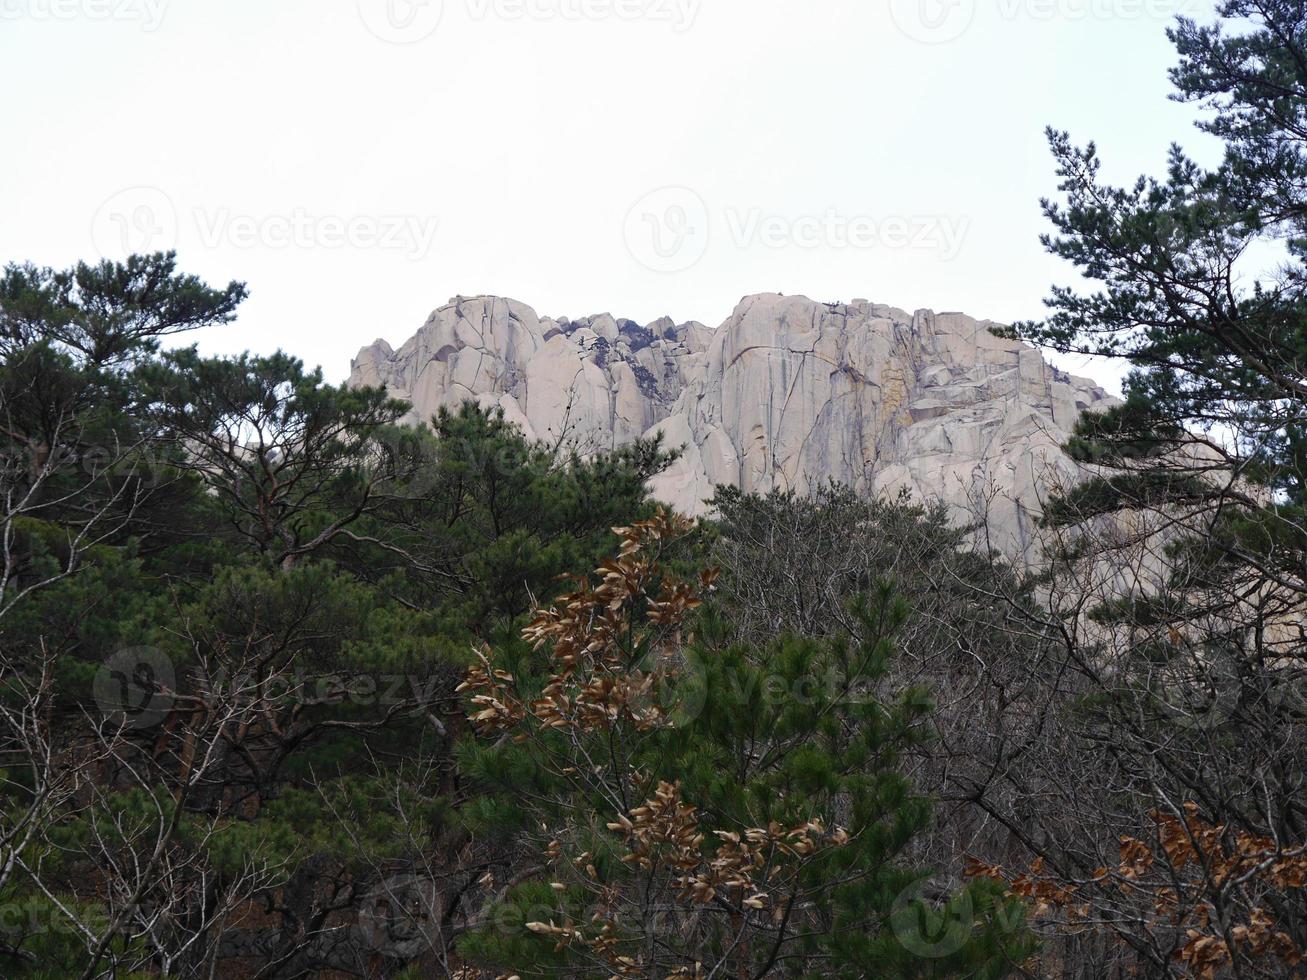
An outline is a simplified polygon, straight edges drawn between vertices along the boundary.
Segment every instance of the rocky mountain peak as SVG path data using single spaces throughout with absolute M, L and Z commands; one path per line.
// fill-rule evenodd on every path
M 994 324 L 957 313 L 909 312 L 860 299 L 845 304 L 770 293 L 744 297 L 720 328 L 662 318 L 646 325 L 605 313 L 576 319 L 543 317 L 521 302 L 493 296 L 457 297 L 433 312 L 423 328 L 396 351 L 382 340 L 362 350 L 353 363 L 352 385 L 381 385 L 412 404 L 414 422 L 467 400 L 502 409 L 530 437 L 594 452 L 661 432 L 670 446 L 684 446 L 683 457 L 651 487 L 659 498 L 689 513 L 701 513 L 716 484 L 733 484 L 751 492 L 779 488 L 805 492 L 833 479 L 872 494 L 907 488 L 920 499 L 942 498 L 964 519 L 982 507 L 1012 553 L 1025 553 L 1044 486 L 1076 477 L 1076 468 L 1060 449 L 1081 411 L 1111 405 L 1110 397 L 1091 381 L 1057 371 L 1032 347 L 993 335 Z

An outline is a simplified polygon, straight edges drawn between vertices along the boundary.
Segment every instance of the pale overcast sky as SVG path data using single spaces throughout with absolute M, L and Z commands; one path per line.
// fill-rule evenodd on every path
M 1213 142 L 1193 129 L 1194 109 L 1167 100 L 1173 52 L 1163 32 L 1177 11 L 1208 19 L 1211 0 L 220 0 L 0 0 L 0 64 L 9 146 L 0 183 L 0 259 L 57 265 L 176 246 L 182 268 L 218 282 L 241 278 L 253 292 L 237 325 L 193 337 L 212 354 L 283 347 L 341 380 L 359 347 L 381 336 L 398 345 L 452 295 L 510 295 L 551 316 L 610 312 L 646 322 L 662 315 L 719 325 L 742 295 L 767 290 L 956 311 L 1003 321 L 1038 315 L 1049 284 L 1075 275 L 1041 252 L 1039 198 L 1055 187 L 1042 130 L 1049 123 L 1096 142 L 1114 179 L 1163 170 L 1167 144 L 1177 140 L 1210 161 Z

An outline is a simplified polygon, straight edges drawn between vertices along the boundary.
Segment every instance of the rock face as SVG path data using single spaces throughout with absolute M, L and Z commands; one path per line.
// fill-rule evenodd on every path
M 719 329 L 664 319 L 645 326 L 604 314 L 577 320 L 541 318 L 524 303 L 493 297 L 457 298 L 434 312 L 418 334 L 396 351 L 382 340 L 362 350 L 353 364 L 352 385 L 381 385 L 413 404 L 414 422 L 467 400 L 498 407 L 530 437 L 594 452 L 661 432 L 669 446 L 684 446 L 683 458 L 653 482 L 655 496 L 690 514 L 702 513 L 715 485 L 725 483 L 753 492 L 779 488 L 806 492 L 834 479 L 868 493 L 893 493 L 905 487 L 918 499 L 943 499 L 963 520 L 984 508 L 995 545 L 1013 555 L 1026 553 L 1042 497 L 1051 485 L 1076 479 L 1077 469 L 1059 448 L 1082 410 L 1108 407 L 1112 399 L 1091 381 L 1057 372 L 1030 346 L 992 336 L 993 324 L 954 313 L 908 312 L 863 301 L 825 304 L 801 296 L 747 296 Z

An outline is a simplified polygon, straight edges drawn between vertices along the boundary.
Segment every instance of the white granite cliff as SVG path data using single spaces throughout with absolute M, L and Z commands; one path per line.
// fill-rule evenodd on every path
M 984 506 L 995 545 L 1014 555 L 1028 550 L 1035 517 L 1049 485 L 1076 478 L 1076 468 L 1059 448 L 1082 410 L 1109 406 L 1110 397 L 1091 381 L 1057 372 L 1033 347 L 992 336 L 992 323 L 953 313 L 914 312 L 860 301 L 826 304 L 800 296 L 747 296 L 716 331 L 694 322 L 677 325 L 667 318 L 644 326 L 606 314 L 577 320 L 543 318 L 523 303 L 495 297 L 459 297 L 434 312 L 415 336 L 396 351 L 382 340 L 362 350 L 353 364 L 352 385 L 382 385 L 413 404 L 414 421 L 467 400 L 499 407 L 531 437 L 576 445 L 584 451 L 611 447 L 661 431 L 670 446 L 684 446 L 684 457 L 651 486 L 657 498 L 697 515 L 719 482 L 761 492 L 777 486 L 803 492 L 834 479 L 873 494 L 908 488 L 919 499 L 944 499 L 962 520 Z

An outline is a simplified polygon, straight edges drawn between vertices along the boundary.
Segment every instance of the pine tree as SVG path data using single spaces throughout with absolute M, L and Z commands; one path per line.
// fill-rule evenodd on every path
M 1178 961 L 1209 977 L 1227 966 L 1239 976 L 1278 976 L 1307 943 L 1301 894 L 1261 895 L 1254 879 L 1236 891 L 1225 871 L 1210 874 L 1184 912 L 1169 916 L 1133 879 L 1139 871 L 1113 860 L 1121 840 L 1148 841 L 1141 854 L 1165 843 L 1165 827 L 1218 828 L 1222 846 L 1273 839 L 1288 854 L 1307 834 L 1303 740 L 1303 605 L 1307 595 L 1307 461 L 1304 423 L 1307 419 L 1307 198 L 1307 7 L 1299 0 L 1224 0 L 1212 26 L 1180 18 L 1168 33 L 1179 54 L 1173 98 L 1202 108 L 1201 129 L 1224 143 L 1220 164 L 1208 169 L 1172 145 L 1165 175 L 1120 187 L 1104 182 L 1097 148 L 1050 130 L 1063 200 L 1043 202 L 1056 234 L 1045 236 L 1047 250 L 1077 266 L 1089 287 L 1053 289 L 1046 321 L 1016 325 L 1014 333 L 1059 351 L 1116 358 L 1130 364 L 1123 405 L 1081 418 L 1067 449 L 1093 473 L 1085 482 L 1054 495 L 1044 517 L 1055 541 L 1049 584 L 1067 597 L 1065 620 L 1051 624 L 1066 644 L 1068 673 L 1084 690 L 1058 717 L 1075 752 L 1052 766 L 1059 804 L 1039 819 L 1038 849 L 1096 918 L 1112 924 L 1131 969 L 1169 975 Z M 1072 586 L 1107 581 L 1108 594 Z M 1164 887 L 1172 902 L 1178 893 L 1174 874 Z M 1170 847 L 1175 868 L 1188 860 Z M 1202 868 L 1223 867 L 1210 855 Z
M 661 514 L 620 530 L 621 552 L 537 615 L 524 633 L 529 649 L 485 650 L 463 686 L 479 738 L 461 747 L 461 768 L 485 796 L 465 814 L 473 831 L 510 859 L 486 881 L 480 925 L 460 946 L 471 962 L 524 976 L 700 977 L 705 976 L 1001 976 L 1029 951 L 1018 908 L 985 884 L 924 900 L 925 876 L 905 862 L 902 852 L 927 826 L 929 810 L 901 770 L 902 752 L 918 740 L 930 704 L 923 691 L 879 692 L 905 610 L 886 586 L 856 609 L 860 640 L 781 637 L 763 650 L 729 642 L 730 628 L 711 609 L 694 616 L 714 584 L 713 572 L 685 580 L 668 571 L 667 560 L 692 527 L 682 518 Z
M 1303 191 L 1307 162 L 1307 13 L 1301 2 L 1230 0 L 1220 5 L 1221 22 L 1204 27 L 1182 17 L 1169 33 L 1181 57 L 1171 74 L 1178 100 L 1198 104 L 1209 111 L 1199 127 L 1224 141 L 1224 158 L 1216 169 L 1204 169 L 1173 145 L 1165 178 L 1140 177 L 1130 188 L 1104 184 L 1096 146 L 1076 147 L 1066 133 L 1049 131 L 1065 202 L 1043 202 L 1058 235 L 1044 237 L 1048 251 L 1075 264 L 1097 291 L 1057 287 L 1047 301 L 1053 314 L 1044 322 L 1017 324 L 1016 333 L 1059 351 L 1123 359 L 1131 365 L 1122 406 L 1082 418 L 1069 448 L 1075 456 L 1101 468 L 1101 475 L 1065 495 L 1050 512 L 1052 520 L 1068 525 L 1125 508 L 1183 514 L 1182 527 L 1200 534 L 1175 550 L 1190 592 L 1195 584 L 1224 590 L 1233 581 L 1250 593 L 1273 583 L 1290 605 L 1306 594 L 1304 514 L 1307 324 L 1307 201 Z M 1270 246 L 1284 251 L 1284 260 L 1269 269 L 1253 267 Z M 1173 612 L 1184 612 L 1185 600 L 1175 595 Z M 1151 611 L 1166 616 L 1165 603 L 1154 603 Z

